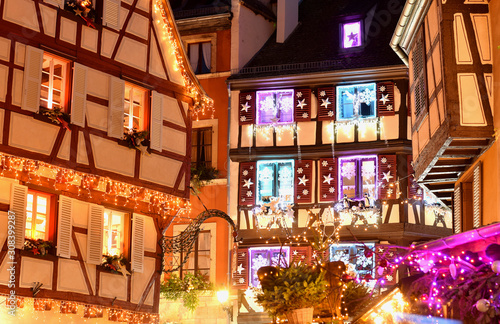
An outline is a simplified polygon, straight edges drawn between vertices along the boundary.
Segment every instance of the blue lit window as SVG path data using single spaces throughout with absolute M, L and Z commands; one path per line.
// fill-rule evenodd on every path
M 256 95 L 257 107 L 257 124 L 261 125 L 266 124 L 280 124 L 293 122 L 294 91 L 290 89 L 286 90 L 277 90 L 257 91 Z
M 260 204 L 264 202 L 268 202 L 271 197 L 280 198 L 280 205 L 286 203 L 293 203 L 294 189 L 294 160 L 274 160 L 272 161 L 257 161 L 257 203 Z
M 375 245 L 373 243 L 357 244 L 341 244 L 334 244 L 330 246 L 330 261 L 343 261 L 349 269 L 351 271 L 355 272 L 357 276 L 362 278 L 367 275 L 374 276 L 375 260 L 375 255 L 372 253 L 365 254 L 365 250 L 368 249 L 374 250 Z
M 345 86 L 337 86 L 336 90 L 337 106 L 337 120 L 345 120 L 360 117 L 376 117 L 376 83 L 367 83 L 365 84 L 361 84 Z

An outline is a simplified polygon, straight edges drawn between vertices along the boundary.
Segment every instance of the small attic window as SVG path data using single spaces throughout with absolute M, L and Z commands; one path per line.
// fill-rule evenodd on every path
M 361 26 L 362 26 L 361 19 L 356 21 L 352 21 L 347 23 L 343 23 L 341 27 L 341 31 L 342 47 L 346 49 L 361 46 L 362 44 Z

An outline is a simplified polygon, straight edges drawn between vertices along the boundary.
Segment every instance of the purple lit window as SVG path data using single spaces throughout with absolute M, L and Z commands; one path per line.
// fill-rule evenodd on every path
M 349 48 L 361 46 L 362 42 L 361 27 L 361 21 L 357 21 L 353 22 L 342 24 L 342 44 L 343 48 Z
M 257 91 L 256 95 L 257 97 L 257 123 L 261 125 L 264 124 L 280 124 L 293 122 L 293 114 L 294 94 L 294 90 L 271 90 L 267 91 Z
M 282 267 L 288 266 L 289 262 L 290 254 L 290 247 L 268 247 L 264 248 L 249 248 L 250 264 L 250 277 L 249 281 L 252 286 L 256 287 L 260 285 L 260 282 L 258 278 L 257 273 L 258 269 L 265 266 L 274 266 L 278 265 L 278 260 Z M 280 248 L 281 250 L 281 259 L 280 256 Z
M 376 155 L 370 156 L 358 156 L 339 158 L 340 183 L 339 186 L 339 199 L 342 199 L 346 194 L 349 199 L 361 199 L 366 192 L 371 198 L 376 199 L 377 197 L 376 184 L 377 172 Z

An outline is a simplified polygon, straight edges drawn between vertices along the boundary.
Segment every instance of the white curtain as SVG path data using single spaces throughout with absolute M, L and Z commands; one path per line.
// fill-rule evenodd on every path
M 199 55 L 199 43 L 192 43 L 194 44 L 189 44 L 189 58 L 191 66 L 194 72 L 196 72 L 198 67 Z
M 210 71 L 211 69 L 211 43 L 209 42 L 205 42 L 207 43 L 202 43 L 202 47 L 203 57 L 205 64 Z

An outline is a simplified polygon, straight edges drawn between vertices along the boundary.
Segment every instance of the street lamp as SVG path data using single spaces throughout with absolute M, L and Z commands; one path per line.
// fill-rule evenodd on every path
M 217 291 L 217 297 L 218 301 L 222 304 L 223 310 L 227 313 L 228 317 L 228 318 L 232 323 L 233 319 L 233 309 L 232 304 L 228 303 L 229 295 L 229 291 L 227 290 L 221 290 Z

